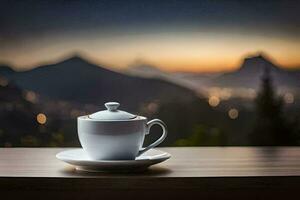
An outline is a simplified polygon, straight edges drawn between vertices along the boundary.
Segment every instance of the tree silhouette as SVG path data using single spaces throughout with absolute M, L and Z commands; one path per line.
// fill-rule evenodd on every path
M 264 73 L 262 77 L 262 84 L 257 96 L 255 100 L 256 112 L 256 118 L 253 132 L 252 132 L 250 140 L 251 145 L 263 145 L 268 146 L 287 145 L 291 145 L 295 142 L 292 137 L 292 127 L 290 127 L 287 120 L 285 119 L 283 111 L 283 102 L 282 98 L 277 96 L 275 90 L 272 85 L 272 79 L 268 68 L 265 68 Z

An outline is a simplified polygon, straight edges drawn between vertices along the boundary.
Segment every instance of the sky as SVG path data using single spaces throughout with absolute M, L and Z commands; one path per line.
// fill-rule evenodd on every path
M 75 1 L 60 0 L 26 1 L 0 0 L 0 62 L 11 65 L 18 70 L 29 69 L 45 63 L 55 62 L 73 54 L 81 54 L 86 58 L 100 65 L 116 68 L 124 68 L 138 62 L 157 66 L 166 71 L 180 71 L 203 72 L 228 71 L 237 68 L 243 57 L 247 55 L 259 52 L 263 52 L 270 56 L 278 64 L 284 67 L 291 68 L 300 67 L 300 1 L 254 0 L 250 1 L 234 0 L 219 1 L 215 0 L 167 0 L 161 1 L 153 0 L 149 1 L 137 0 L 95 0 Z

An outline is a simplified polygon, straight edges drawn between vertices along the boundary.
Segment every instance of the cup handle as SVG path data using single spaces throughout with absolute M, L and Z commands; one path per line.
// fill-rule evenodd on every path
M 154 125 L 159 125 L 162 129 L 163 132 L 160 138 L 148 146 L 144 148 L 142 148 L 139 152 L 137 156 L 139 156 L 150 149 L 153 148 L 158 145 L 166 138 L 167 134 L 167 129 L 165 123 L 159 119 L 154 119 L 150 121 L 147 124 L 147 130 L 146 134 L 147 136 L 150 132 L 151 127 Z

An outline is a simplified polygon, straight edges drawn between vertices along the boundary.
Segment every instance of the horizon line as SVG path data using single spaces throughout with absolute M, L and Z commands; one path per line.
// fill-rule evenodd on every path
M 51 61 L 44 61 L 38 62 L 32 66 L 16 66 L 8 62 L 0 62 L 0 67 L 5 66 L 10 68 L 18 72 L 29 71 L 41 67 L 48 65 L 54 65 L 76 57 L 86 62 L 112 71 L 121 72 L 134 66 L 134 61 L 126 67 L 120 67 L 110 64 L 91 58 L 87 53 L 80 51 L 71 51 L 73 52 L 66 53 Z M 243 56 L 239 60 L 240 64 L 230 69 L 212 70 L 164 70 L 162 66 L 156 65 L 148 61 L 142 60 L 145 62 L 139 62 L 138 65 L 146 65 L 157 68 L 163 72 L 172 73 L 190 73 L 211 74 L 224 73 L 233 72 L 237 70 L 241 67 L 242 62 L 246 59 L 260 56 L 264 57 L 269 61 L 274 64 L 281 69 L 292 71 L 295 70 L 300 70 L 300 64 L 292 66 L 282 65 L 278 64 L 274 58 L 268 54 L 262 51 L 257 51 L 254 53 L 248 53 Z

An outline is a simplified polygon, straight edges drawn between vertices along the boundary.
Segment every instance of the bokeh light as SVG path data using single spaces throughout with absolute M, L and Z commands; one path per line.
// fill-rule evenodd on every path
M 291 93 L 287 93 L 284 95 L 284 99 L 285 103 L 290 104 L 294 103 L 294 95 Z
M 215 107 L 219 105 L 220 101 L 220 98 L 216 96 L 211 96 L 210 98 L 209 96 L 208 102 L 211 107 Z
M 36 118 L 37 122 L 40 124 L 45 124 L 47 120 L 47 118 L 45 114 L 41 113 L 39 113 Z
M 228 113 L 229 118 L 234 119 L 238 118 L 239 114 L 239 111 L 237 109 L 233 108 L 229 110 Z
M 149 103 L 147 106 L 147 110 L 150 112 L 148 113 L 152 113 L 152 114 L 157 112 L 158 108 L 158 104 L 154 102 Z
M 37 103 L 37 99 L 38 101 L 36 93 L 32 91 L 27 91 L 25 94 L 25 99 L 30 102 L 33 103 Z

